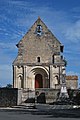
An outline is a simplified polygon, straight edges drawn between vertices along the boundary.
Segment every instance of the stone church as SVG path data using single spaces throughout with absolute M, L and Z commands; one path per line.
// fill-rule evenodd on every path
M 66 67 L 66 61 L 63 56 L 63 49 L 64 47 L 60 42 L 48 28 L 45 24 L 41 19 L 39 16 L 37 20 L 28 31 L 19 42 L 16 46 L 17 46 L 18 50 L 18 54 L 16 58 L 13 63 L 13 87 L 25 90 L 29 89 L 30 90 L 34 91 L 37 89 L 41 90 L 44 89 L 60 89 L 61 87 L 61 85 L 65 77 L 63 79 L 63 76 L 66 76 L 65 65 Z M 77 85 L 77 82 L 76 83 Z

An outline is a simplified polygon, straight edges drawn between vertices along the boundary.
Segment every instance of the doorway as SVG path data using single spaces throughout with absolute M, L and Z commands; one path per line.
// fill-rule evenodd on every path
M 37 74 L 35 77 L 35 88 L 43 88 L 43 78 L 41 74 Z

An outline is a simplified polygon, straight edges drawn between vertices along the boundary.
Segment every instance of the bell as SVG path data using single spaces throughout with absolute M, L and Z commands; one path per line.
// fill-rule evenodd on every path
M 39 33 L 41 32 L 41 27 L 42 26 L 38 25 L 37 30 L 38 34 Z

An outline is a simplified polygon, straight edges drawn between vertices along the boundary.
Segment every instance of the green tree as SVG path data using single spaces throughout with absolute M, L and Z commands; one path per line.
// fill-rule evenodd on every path
M 6 87 L 7 88 L 12 88 L 12 85 L 11 84 L 7 84 Z

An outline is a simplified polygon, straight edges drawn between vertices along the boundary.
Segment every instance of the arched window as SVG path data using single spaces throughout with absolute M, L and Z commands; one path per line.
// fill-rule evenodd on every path
M 23 76 L 21 75 L 19 75 L 20 85 L 21 83 L 21 88 L 23 88 Z
M 55 76 L 55 77 L 57 81 L 57 84 L 60 84 L 60 81 L 58 75 Z
M 40 57 L 37 57 L 37 62 L 40 62 Z

